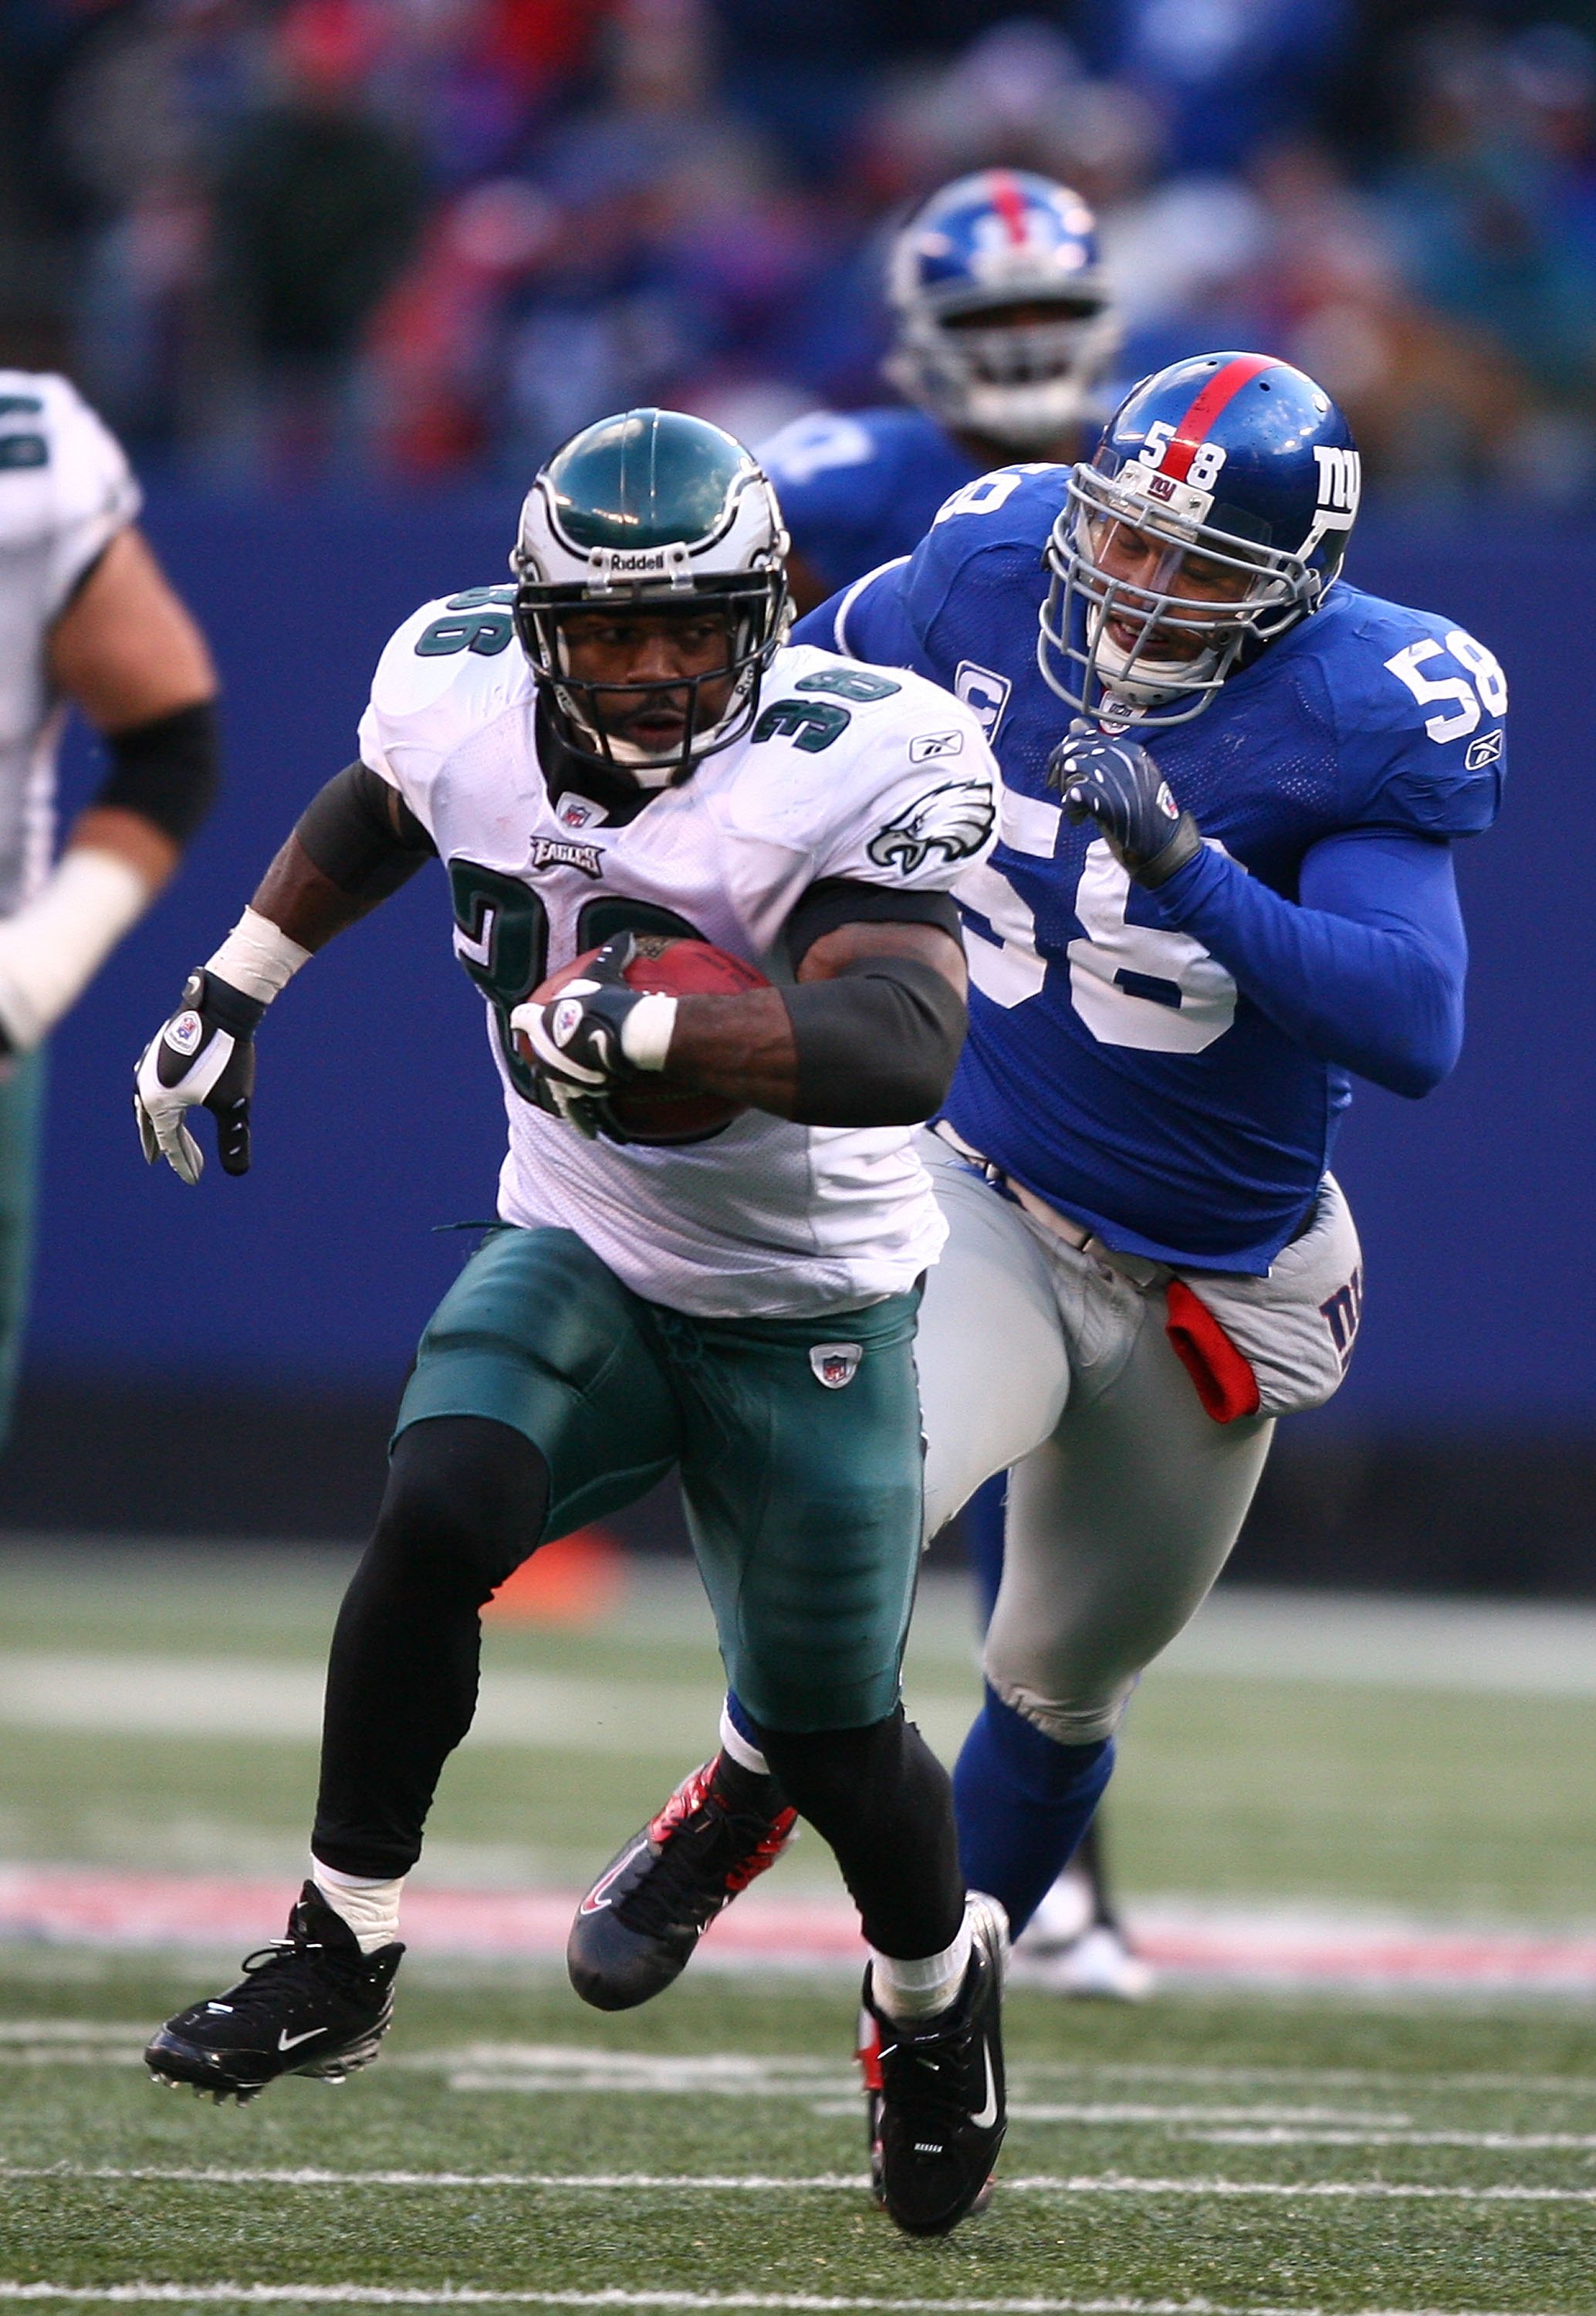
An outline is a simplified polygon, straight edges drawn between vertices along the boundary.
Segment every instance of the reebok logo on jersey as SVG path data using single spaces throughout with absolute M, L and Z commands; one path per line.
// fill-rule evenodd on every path
M 809 1355 L 811 1368 L 818 1381 L 826 1388 L 835 1390 L 846 1386 L 855 1376 L 863 1356 L 863 1345 L 853 1342 L 819 1344 L 811 1347 Z
M 203 1025 L 198 1012 L 186 1008 L 168 1023 L 163 1041 L 176 1053 L 191 1058 L 198 1050 L 204 1034 Z
M 907 877 L 914 875 L 935 853 L 950 865 L 972 856 L 982 849 L 994 829 L 996 801 L 989 782 L 973 780 L 950 782 L 933 790 L 871 839 L 865 850 L 871 861 Z
M 954 729 L 918 735 L 911 740 L 909 753 L 910 762 L 914 763 L 954 756 L 962 752 L 964 735 L 961 729 Z
M 1470 743 L 1465 756 L 1465 770 L 1471 771 L 1477 771 L 1499 760 L 1503 751 L 1503 732 L 1500 728 L 1481 735 Z
M 596 879 L 601 876 L 603 857 L 600 849 L 593 845 L 539 837 L 534 841 L 532 864 L 535 869 L 553 866 L 569 867 Z

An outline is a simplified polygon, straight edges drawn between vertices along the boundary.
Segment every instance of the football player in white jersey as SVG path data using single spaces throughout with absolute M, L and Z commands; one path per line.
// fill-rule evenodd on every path
M 46 1039 L 116 945 L 164 887 L 213 795 L 217 770 L 216 680 L 205 643 L 136 526 L 140 495 L 120 446 L 64 378 L 0 369 L 0 1439 L 9 1427 L 27 1295 Z M 55 762 L 66 715 L 75 702 L 103 737 L 109 773 L 55 858 Z
M 252 1960 L 242 1984 L 167 2021 L 146 2054 L 158 2076 L 244 2099 L 285 2071 L 336 2078 L 375 2056 L 390 2013 L 400 1897 L 443 1761 L 473 1717 L 482 1602 L 538 1544 L 634 1498 L 676 1467 L 726 1661 L 789 1800 L 834 1847 L 873 1950 L 864 1990 L 885 2045 L 877 2178 L 882 2200 L 908 2231 L 944 2233 L 983 2196 L 1003 2130 L 998 2008 L 1006 1937 L 1000 1908 L 963 1888 L 946 1775 L 901 1713 L 898 1670 L 920 1543 L 923 1487 L 913 1342 L 919 1280 L 945 1233 L 910 1133 L 945 1091 L 963 1035 L 965 970 L 950 885 L 993 843 L 996 773 L 975 714 L 923 679 L 787 646 L 786 539 L 770 485 L 746 450 L 704 421 L 646 409 L 590 426 L 555 454 L 525 501 L 510 588 L 476 588 L 419 610 L 382 655 L 353 764 L 314 800 L 243 916 L 141 1057 L 136 1101 L 147 1151 L 194 1182 L 202 1162 L 187 1115 L 211 1108 L 226 1171 L 248 1166 L 253 1032 L 266 1007 L 315 950 L 436 853 L 448 868 L 457 957 L 482 990 L 510 1127 L 495 1229 L 431 1319 L 402 1403 L 384 1507 L 333 1638 L 312 1868 L 280 1943 Z M 588 1911 L 598 1948 L 572 1944 L 572 1981 L 593 2000 L 638 1969 L 658 1986 L 658 1944 L 714 1844 L 740 1857 L 765 1789 L 732 1755 L 674 1813 L 696 1869 L 673 1898 L 647 1833 L 620 1855 Z M 642 993 L 626 976 L 639 951 L 686 938 L 722 950 L 726 994 Z M 717 1100 L 720 1120 L 645 1141 L 637 1102 L 652 1088 Z M 648 1874 L 648 1923 L 623 1919 L 625 1893 Z M 682 1963 L 706 1916 L 679 1923 Z M 766 1842 L 773 1856 L 792 1831 L 790 1807 Z

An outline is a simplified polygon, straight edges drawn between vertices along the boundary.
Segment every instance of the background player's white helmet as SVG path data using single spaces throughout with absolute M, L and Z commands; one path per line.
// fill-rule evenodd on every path
M 789 542 L 773 486 L 749 452 L 722 429 L 686 414 L 641 407 L 595 423 L 567 441 L 539 472 L 524 503 L 510 566 L 519 583 L 515 610 L 518 633 L 560 735 L 578 754 L 649 788 L 686 777 L 698 759 L 728 746 L 749 729 L 758 708 L 760 678 L 792 622 L 785 565 Z M 703 675 L 660 683 L 597 685 L 572 678 L 562 624 L 574 611 L 601 610 L 622 602 L 684 613 L 712 603 L 727 616 L 732 641 L 727 664 Z M 604 728 L 594 700 L 599 690 L 611 698 L 619 692 L 691 694 L 682 742 L 661 757 Z M 729 680 L 731 694 L 718 717 L 699 728 L 700 688 Z
M 1015 449 L 1042 450 L 1093 413 L 1095 395 L 1123 334 L 1098 254 L 1094 214 L 1073 191 L 1032 173 L 996 169 L 962 178 L 933 195 L 895 237 L 889 266 L 888 298 L 896 324 L 896 343 L 883 369 L 904 396 L 951 427 L 971 431 Z M 1046 307 L 1045 318 L 980 320 L 1015 307 Z

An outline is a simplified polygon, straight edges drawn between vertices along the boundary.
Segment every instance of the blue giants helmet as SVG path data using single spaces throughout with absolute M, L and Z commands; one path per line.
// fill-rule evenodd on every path
M 1359 505 L 1361 468 L 1348 424 L 1334 401 L 1306 375 L 1285 362 L 1255 354 L 1219 353 L 1173 364 L 1136 386 L 1109 422 L 1093 460 L 1076 467 L 1047 550 L 1052 583 L 1042 612 L 1038 662 L 1048 685 L 1072 707 L 1113 723 L 1185 721 L 1201 712 L 1229 674 L 1317 607 L 1338 574 Z
M 993 168 L 962 178 L 935 193 L 897 235 L 889 264 L 888 298 L 896 325 L 896 343 L 883 368 L 903 395 L 948 426 L 969 430 L 1018 450 L 1042 450 L 1081 419 L 1123 334 L 1100 265 L 1093 214 L 1075 192 L 1035 174 Z M 1045 308 L 1023 319 L 1005 318 L 1015 307 Z

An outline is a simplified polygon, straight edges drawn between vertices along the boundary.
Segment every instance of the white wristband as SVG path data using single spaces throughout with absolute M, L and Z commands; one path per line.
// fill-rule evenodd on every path
M 676 1020 L 678 999 L 662 993 L 652 993 L 643 996 L 626 1015 L 622 1029 L 621 1047 L 625 1058 L 641 1070 L 654 1072 L 664 1071 Z
M 285 935 L 272 922 L 247 906 L 240 921 L 208 962 L 205 968 L 242 993 L 263 1004 L 269 1004 L 314 954 Z
M 0 926 L 0 1020 L 14 1051 L 25 1051 L 38 1045 L 75 1001 L 115 945 L 145 913 L 154 895 L 146 879 L 121 854 L 86 845 L 72 847 L 63 855 L 40 893 Z

